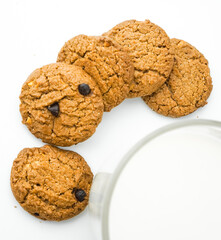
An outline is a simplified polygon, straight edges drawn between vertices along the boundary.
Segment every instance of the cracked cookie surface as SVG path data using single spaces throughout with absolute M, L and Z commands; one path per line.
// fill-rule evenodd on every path
M 89 194 L 92 182 L 93 175 L 89 167 L 83 158 L 75 152 L 63 150 L 47 145 L 40 148 L 26 148 L 21 151 L 13 163 L 11 174 L 11 189 L 16 199 L 22 207 L 32 215 L 45 220 L 61 221 L 75 216 L 84 210 L 88 203 Z M 79 201 L 76 197 L 77 188 L 83 190 L 85 194 L 83 200 Z
M 207 100 L 212 90 L 212 81 L 210 75 L 210 71 L 208 66 L 208 62 L 202 54 L 195 48 L 188 43 L 182 40 L 176 39 L 171 39 L 171 44 L 175 51 L 175 62 L 171 73 L 169 78 L 158 91 L 154 93 L 150 96 L 143 97 L 143 99 L 151 109 L 163 115 L 173 117 L 179 117 L 187 115 L 193 112 L 199 108 L 204 106 L 207 102 Z
M 82 67 L 88 74 L 94 78 L 102 94 L 103 99 L 104 103 L 104 110 L 109 111 L 113 108 L 120 104 L 128 95 L 129 91 L 129 87 L 134 77 L 134 68 L 132 62 L 127 53 L 122 50 L 120 46 L 111 39 L 107 37 L 79 35 L 67 41 L 60 51 L 58 55 L 57 62 L 64 62 L 70 64 L 74 64 Z
M 113 39 L 120 44 L 123 48 L 129 55 L 133 61 L 135 73 L 134 78 L 134 82 L 131 83 L 129 97 L 138 97 L 152 94 L 154 92 L 165 82 L 169 75 L 172 69 L 174 56 L 171 47 L 170 40 L 165 31 L 158 26 L 152 23 L 148 20 L 144 21 L 129 20 L 121 23 L 117 25 L 109 31 L 103 35 L 107 36 Z
M 20 110 L 23 122 L 35 136 L 43 140 L 44 142 L 61 146 L 69 146 L 84 141 L 90 137 L 95 131 L 102 118 L 104 105 L 100 91 L 93 79 L 79 67 L 65 64 L 66 63 L 56 63 L 44 66 L 34 71 L 23 85 L 20 97 L 21 102 L 20 106 Z M 84 86 L 86 86 L 89 90 L 86 95 L 82 93 L 82 88 L 85 92 Z

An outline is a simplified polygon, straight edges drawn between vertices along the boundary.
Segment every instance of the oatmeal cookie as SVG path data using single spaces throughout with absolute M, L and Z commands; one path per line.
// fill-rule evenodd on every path
M 90 137 L 95 131 L 102 118 L 104 108 L 103 103 L 102 96 L 99 89 L 93 79 L 79 67 L 70 65 L 63 63 L 56 63 L 44 66 L 34 71 L 23 85 L 20 97 L 21 102 L 20 106 L 20 110 L 23 122 L 35 136 L 43 140 L 44 142 L 61 146 L 69 146 L 84 141 Z
M 143 97 L 143 99 L 151 109 L 165 116 L 175 117 L 181 117 L 189 114 L 193 112 L 199 108 L 204 106 L 207 102 L 207 100 L 212 90 L 212 82 L 208 65 L 208 62 L 205 58 L 196 48 L 192 46 L 188 43 L 182 40 L 176 39 L 171 39 L 172 46 L 175 51 L 175 62 L 171 73 L 169 79 L 165 82 L 161 88 L 150 96 Z
M 117 25 L 109 31 L 103 35 L 107 36 L 113 39 L 120 44 L 123 48 L 128 53 L 131 58 L 133 62 L 135 71 L 134 80 L 131 85 L 130 90 L 129 97 L 138 97 L 152 94 L 154 92 L 165 82 L 169 75 L 172 69 L 174 58 L 173 50 L 171 48 L 170 40 L 169 38 L 163 29 L 148 20 L 144 21 L 129 20 L 121 23 Z
M 77 153 L 56 148 L 49 145 L 46 145 L 40 148 L 27 148 L 22 150 L 14 161 L 11 173 L 11 189 L 16 199 L 24 209 L 34 216 L 44 220 L 61 221 L 75 216 L 84 210 L 88 203 L 89 193 L 92 183 L 93 175 L 89 167 L 83 158 Z
M 109 111 L 118 105 L 128 96 L 129 90 L 130 85 L 134 77 L 134 68 L 131 60 L 127 53 L 123 51 L 121 47 L 114 41 L 108 37 L 79 35 L 67 41 L 60 51 L 58 55 L 57 62 L 64 62 L 70 64 L 74 64 L 82 67 L 88 74 L 94 78 L 102 94 L 103 99 L 104 103 L 104 110 Z

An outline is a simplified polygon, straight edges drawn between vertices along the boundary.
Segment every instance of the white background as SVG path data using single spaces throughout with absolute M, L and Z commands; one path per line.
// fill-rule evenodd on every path
M 13 239 L 21 240 L 30 239 L 36 240 L 53 239 L 60 239 L 97 240 L 92 235 L 87 211 L 73 219 L 59 223 L 44 222 L 34 218 L 24 211 L 15 200 L 10 190 L 10 168 L 19 151 L 25 147 L 40 147 L 44 143 L 34 137 L 21 122 L 19 111 L 19 95 L 22 84 L 33 70 L 46 64 L 56 61 L 57 54 L 64 42 L 78 34 L 99 35 L 121 22 L 130 19 L 144 20 L 148 19 L 164 28 L 168 35 L 188 41 L 204 54 L 209 61 L 214 87 L 208 105 L 183 119 L 189 119 L 204 118 L 216 120 L 221 120 L 221 34 L 221 0 L 195 0 L 175 1 L 169 0 L 135 1 L 100 1 L 92 0 L 88 1 L 78 0 L 46 1 L 0 0 L 0 67 L 0 111 L 0 147 L 1 151 L 0 160 L 0 239 L 8 240 Z M 81 154 L 88 162 L 95 174 L 105 162 L 118 161 L 136 142 L 149 133 L 158 128 L 169 123 L 178 121 L 182 119 L 172 119 L 161 116 L 151 111 L 140 98 L 125 101 L 109 113 L 105 113 L 102 121 L 94 135 L 87 141 L 69 148 Z

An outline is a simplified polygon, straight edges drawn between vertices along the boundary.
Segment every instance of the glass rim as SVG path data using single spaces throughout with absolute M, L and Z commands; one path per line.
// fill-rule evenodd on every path
M 105 194 L 104 202 L 103 206 L 101 219 L 102 219 L 101 227 L 102 233 L 102 239 L 105 240 L 110 240 L 108 225 L 109 227 L 109 208 L 113 191 L 114 191 L 115 186 L 120 175 L 124 168 L 133 156 L 135 154 L 146 144 L 159 136 L 160 136 L 168 132 L 185 127 L 196 126 L 205 126 L 216 127 L 221 128 L 221 121 L 202 119 L 193 119 L 191 120 L 182 120 L 178 122 L 174 123 L 171 123 L 156 130 L 151 133 L 148 134 L 140 140 L 135 144 L 132 147 L 122 158 L 112 174 L 110 182 L 108 186 L 108 188 Z

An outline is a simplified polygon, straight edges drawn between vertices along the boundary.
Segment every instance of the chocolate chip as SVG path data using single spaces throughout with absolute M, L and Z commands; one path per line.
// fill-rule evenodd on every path
M 59 113 L 59 106 L 58 102 L 56 102 L 54 103 L 46 108 L 48 108 L 48 109 L 52 114 L 53 115 L 56 117 L 58 117 Z
M 78 87 L 78 91 L 79 89 L 80 94 L 85 96 L 89 94 L 90 94 L 91 90 L 88 84 L 82 83 L 84 84 L 80 84 Z
M 80 189 L 75 189 L 75 196 L 79 202 L 85 201 L 84 200 L 86 196 L 86 194 L 84 190 Z
M 72 193 L 73 194 L 76 192 L 77 188 L 73 188 Z
M 39 216 L 39 213 L 34 213 L 35 216 Z

